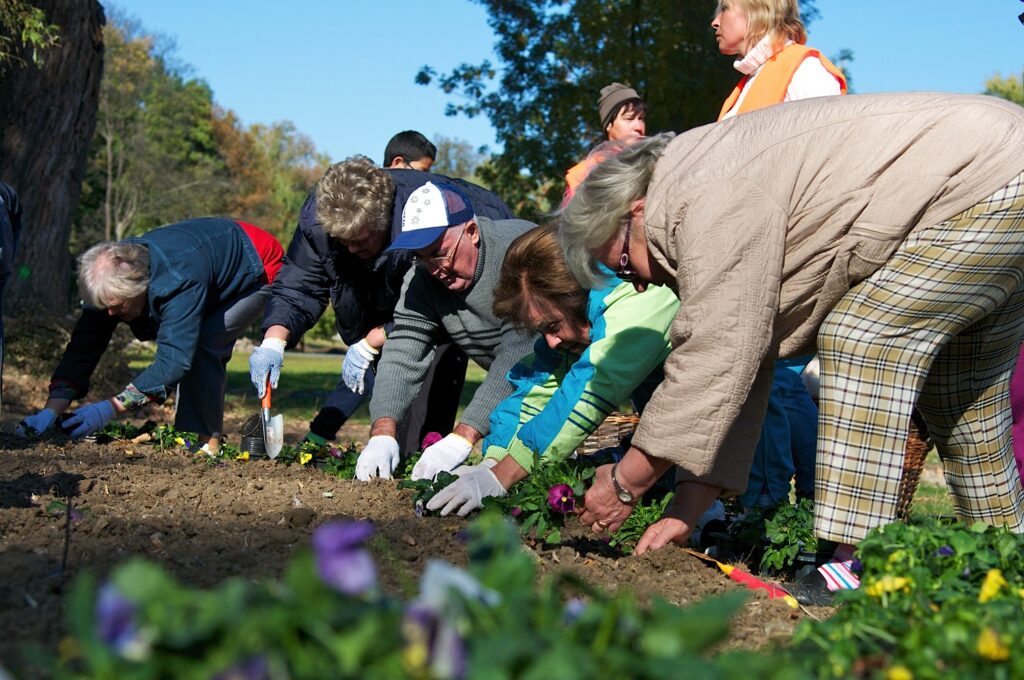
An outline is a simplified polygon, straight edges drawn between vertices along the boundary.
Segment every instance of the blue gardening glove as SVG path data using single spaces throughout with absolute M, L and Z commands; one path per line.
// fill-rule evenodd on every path
M 363 394 L 365 390 L 364 383 L 364 377 L 366 372 L 379 352 L 368 344 L 365 337 L 357 343 L 349 347 L 346 353 L 342 368 L 342 379 L 348 388 L 357 394 Z
M 393 437 L 384 435 L 371 436 L 356 461 L 355 478 L 361 481 L 368 481 L 376 476 L 384 479 L 390 479 L 393 471 L 399 462 L 399 448 L 397 440 Z
M 112 401 L 108 399 L 103 401 L 85 405 L 76 410 L 63 424 L 64 430 L 70 430 L 71 438 L 79 438 L 90 434 L 104 427 L 115 415 L 115 410 Z
M 54 424 L 58 414 L 52 409 L 48 408 L 44 408 L 36 414 L 25 418 L 16 427 L 16 432 L 18 436 L 25 437 L 31 437 L 40 435 L 51 428 Z
M 468 458 L 472 450 L 472 444 L 460 435 L 452 433 L 425 449 L 413 469 L 411 477 L 414 480 L 427 479 L 432 480 L 440 471 L 450 471 L 457 467 Z
M 276 338 L 265 338 L 261 345 L 253 350 L 249 362 L 251 382 L 257 390 L 258 396 L 262 399 L 265 393 L 268 379 L 271 387 L 276 390 L 283 364 L 284 354 L 287 341 Z
M 481 507 L 485 497 L 501 497 L 506 495 L 507 491 L 491 470 L 498 462 L 494 459 L 487 459 L 478 465 L 464 465 L 457 468 L 452 472 L 459 477 L 456 481 L 437 492 L 426 504 L 428 510 L 435 511 L 441 508 L 440 515 L 445 516 L 456 510 L 457 516 L 464 517 L 472 511 Z

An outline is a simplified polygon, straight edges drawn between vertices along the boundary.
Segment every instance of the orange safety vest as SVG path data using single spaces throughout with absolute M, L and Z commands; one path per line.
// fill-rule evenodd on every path
M 839 81 L 841 94 L 846 94 L 847 86 L 845 77 L 841 71 L 817 50 L 792 42 L 765 62 L 751 88 L 744 98 L 737 113 L 740 114 L 784 102 L 786 93 L 794 75 L 804 60 L 813 57 L 818 58 L 822 64 Z M 718 120 L 722 119 L 733 107 L 738 99 L 743 88 L 751 76 L 746 75 L 738 83 L 723 105 Z
M 604 159 L 604 154 L 600 153 L 593 153 L 575 165 L 566 172 L 566 181 L 567 187 L 562 200 L 562 208 L 566 205 L 572 197 L 576 190 L 593 168 Z

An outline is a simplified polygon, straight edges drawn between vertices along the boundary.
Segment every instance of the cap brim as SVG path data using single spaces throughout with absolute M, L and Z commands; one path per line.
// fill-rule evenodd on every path
M 439 227 L 424 228 L 402 233 L 388 247 L 385 252 L 397 250 L 415 250 L 423 248 L 433 243 L 440 238 L 448 227 Z

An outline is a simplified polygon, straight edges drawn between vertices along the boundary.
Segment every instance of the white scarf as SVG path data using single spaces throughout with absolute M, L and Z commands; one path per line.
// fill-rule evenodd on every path
M 733 65 L 735 69 L 746 75 L 750 75 L 754 73 L 770 58 L 774 55 L 771 45 L 771 33 L 763 37 L 743 58 L 735 61 Z M 783 46 L 784 47 L 792 43 L 792 40 L 787 40 Z

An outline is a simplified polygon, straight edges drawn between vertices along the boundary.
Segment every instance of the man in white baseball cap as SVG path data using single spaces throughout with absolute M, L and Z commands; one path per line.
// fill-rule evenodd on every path
M 403 207 L 401 232 L 387 250 L 407 250 L 415 253 L 416 265 L 407 273 L 394 316 L 395 323 L 378 367 L 375 390 L 370 405 L 371 435 L 357 462 L 356 478 L 390 477 L 400 458 L 396 433 L 430 365 L 439 335 L 448 337 L 488 373 L 450 434 L 426 449 L 413 471 L 413 479 L 431 479 L 440 471 L 451 471 L 470 455 L 473 445 L 489 431 L 489 413 L 512 391 L 505 374 L 520 359 L 531 352 L 535 336 L 497 318 L 492 312 L 493 292 L 507 247 L 518 236 L 536 225 L 517 219 L 496 220 L 475 216 L 471 202 L 459 188 L 450 184 L 429 182 L 410 194 Z

